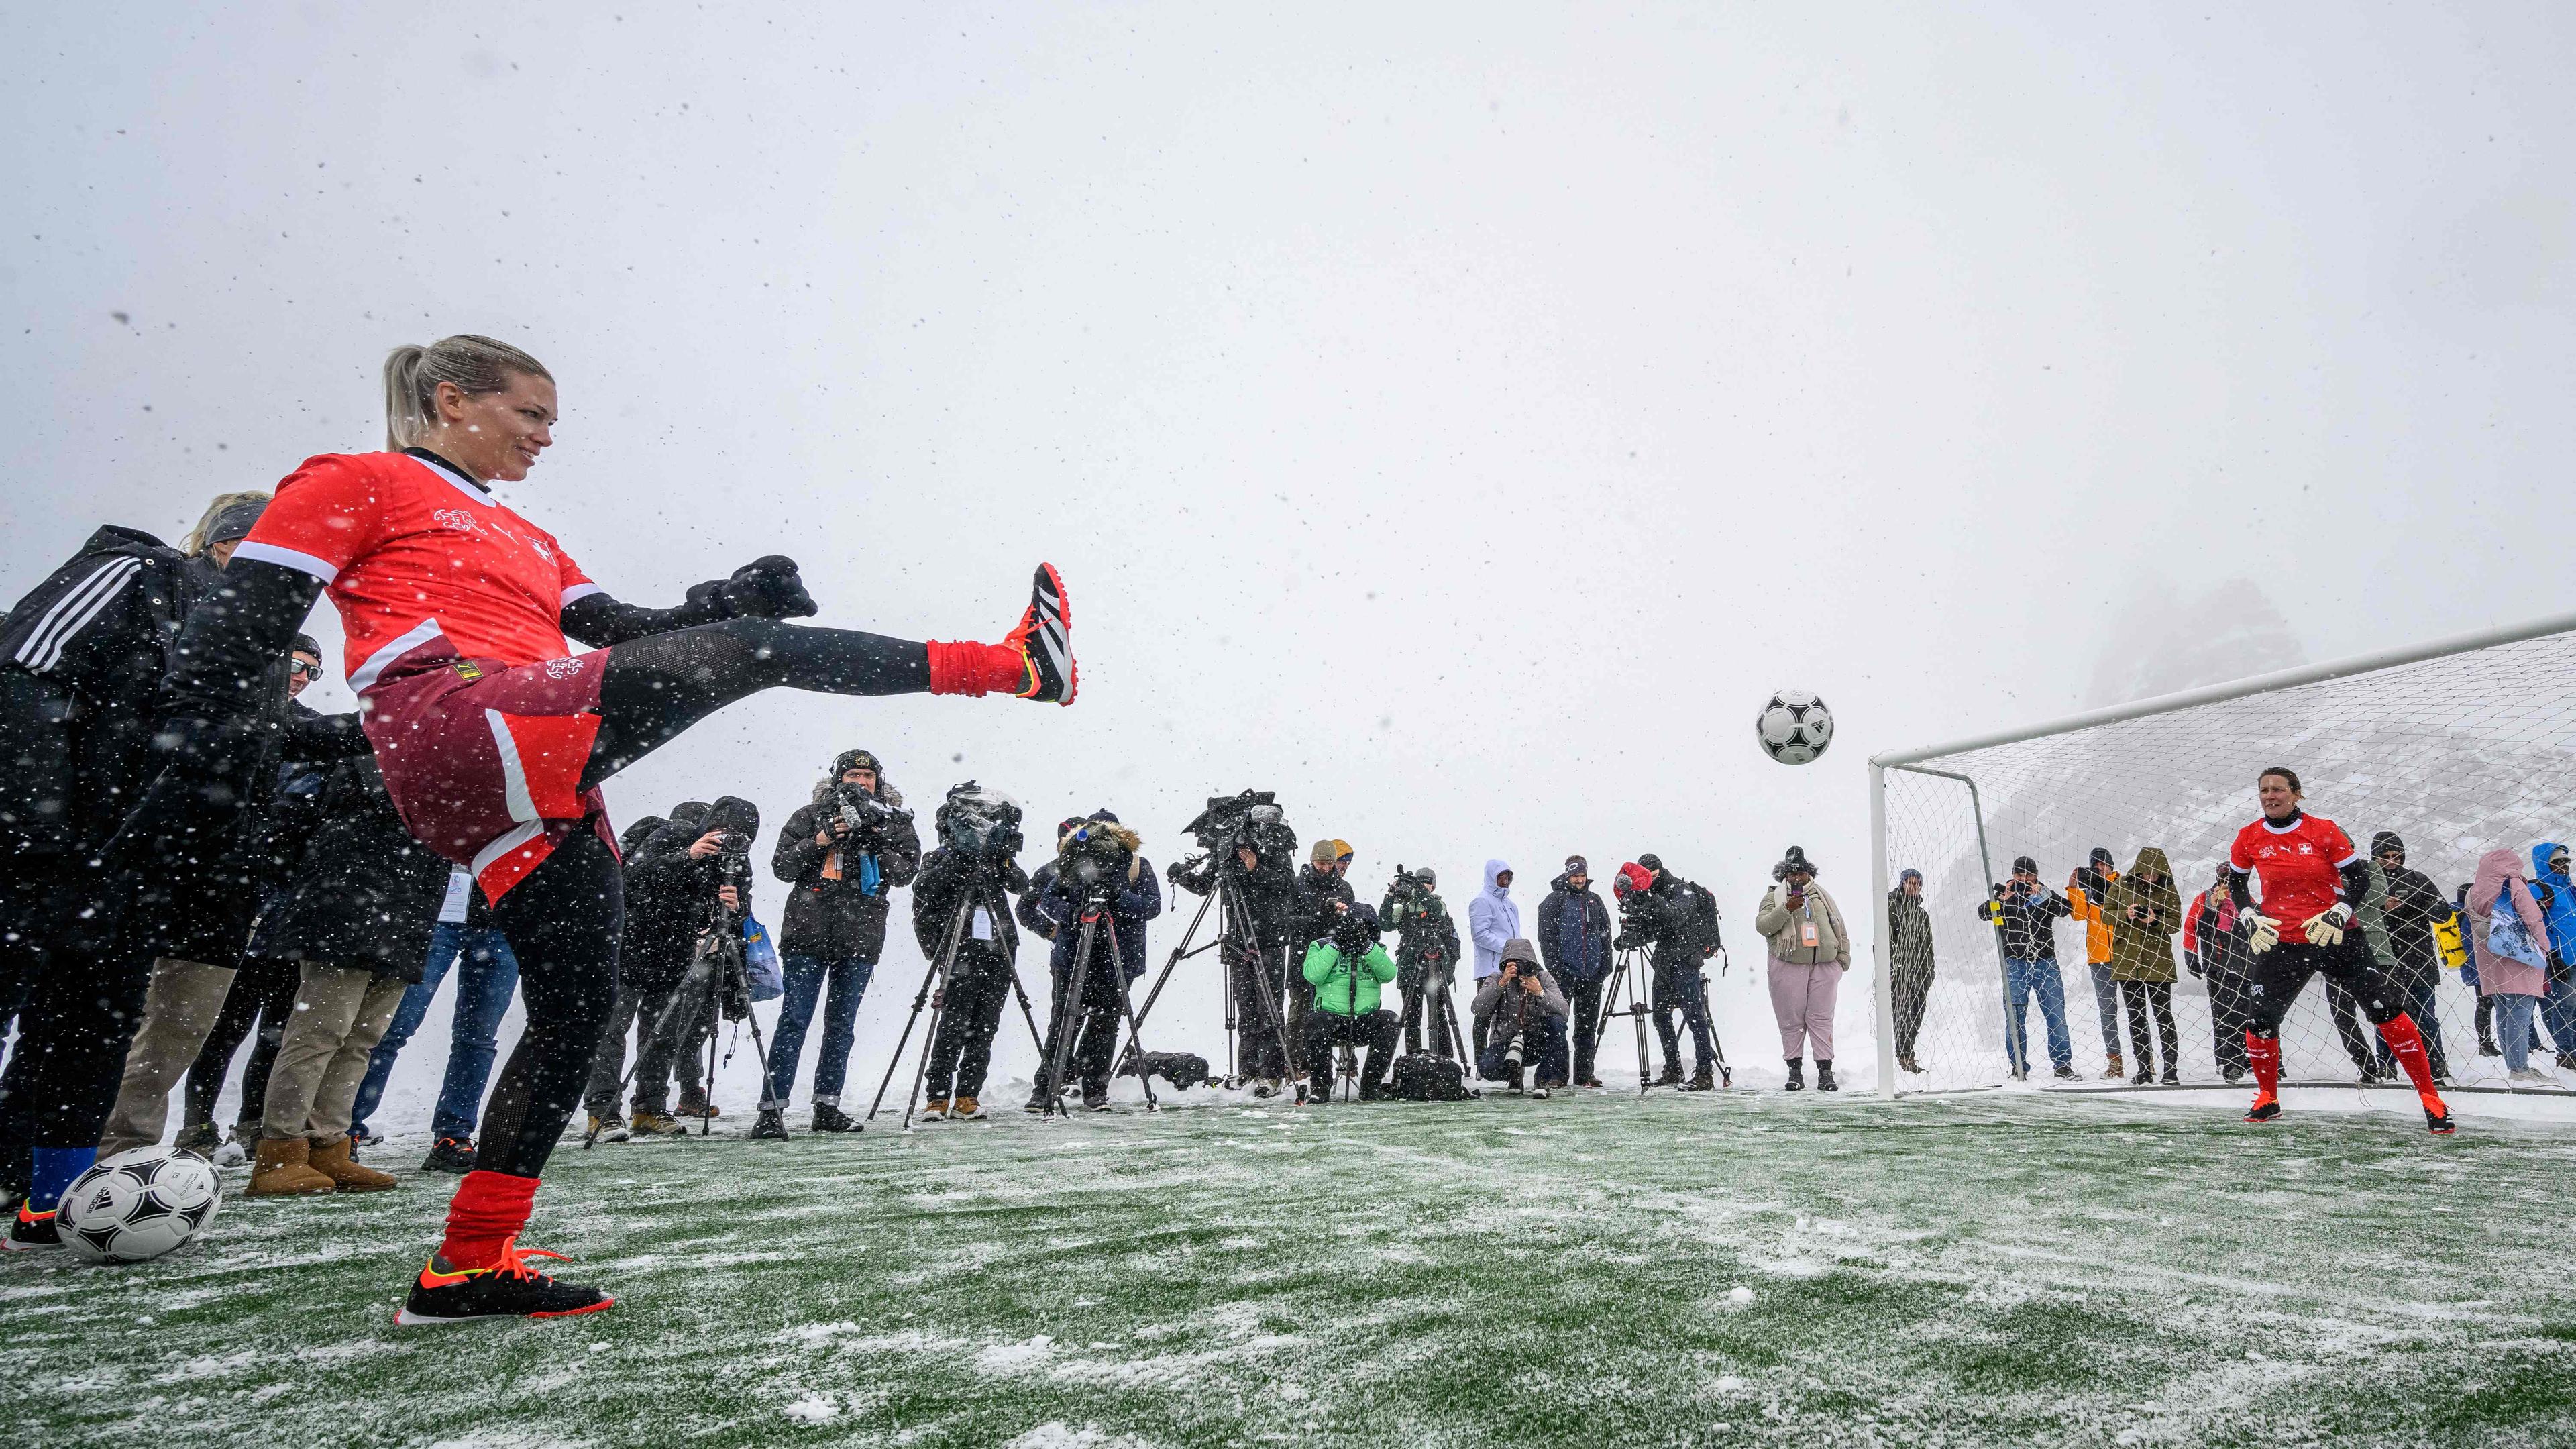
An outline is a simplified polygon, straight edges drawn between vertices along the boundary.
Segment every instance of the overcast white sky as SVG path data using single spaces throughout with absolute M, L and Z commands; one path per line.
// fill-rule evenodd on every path
M 2562 6 L 1954 6 L 868 8 L 61 6 L 2 6 L 0 283 L 0 592 L 14 598 L 105 520 L 178 536 L 214 490 L 271 484 L 307 454 L 382 446 L 376 369 L 391 344 L 480 330 L 525 344 L 562 380 L 559 446 L 510 495 L 619 596 L 657 604 L 762 552 L 798 556 L 829 621 L 917 637 L 997 637 L 1042 557 L 1068 576 L 1085 687 L 1078 707 L 769 696 L 735 707 L 611 788 L 621 818 L 730 789 L 782 820 L 835 748 L 870 746 L 918 802 L 969 774 L 1021 795 L 1039 819 L 1110 805 L 1167 861 L 1200 795 L 1274 786 L 1303 836 L 1349 838 L 1371 897 L 1397 862 L 1436 864 L 1460 905 L 1489 853 L 1521 863 L 1525 908 L 1569 850 L 1605 865 L 1649 849 L 1718 890 L 1740 958 L 1769 861 L 1798 840 L 1856 916 L 1866 887 L 1865 755 L 2071 710 L 2139 598 L 2253 578 L 2311 658 L 2560 610 L 2575 503 L 2576 12 Z M 1776 686 L 1821 691 L 1842 725 L 1827 760 L 1787 770 L 1755 752 L 1749 718 Z

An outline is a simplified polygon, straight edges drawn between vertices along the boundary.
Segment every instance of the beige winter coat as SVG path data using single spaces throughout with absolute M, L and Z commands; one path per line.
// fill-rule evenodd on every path
M 1805 887 L 1803 908 L 1794 914 L 1783 904 L 1788 890 L 1785 884 L 1776 885 L 1764 896 L 1755 918 L 1755 928 L 1767 941 L 1771 958 L 1793 965 L 1836 964 L 1848 971 L 1851 962 L 1850 937 L 1836 903 L 1813 881 Z M 1816 928 L 1817 945 L 1804 946 L 1801 924 L 1811 921 Z

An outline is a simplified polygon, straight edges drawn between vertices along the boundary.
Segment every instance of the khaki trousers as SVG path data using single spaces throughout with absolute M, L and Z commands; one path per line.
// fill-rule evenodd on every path
M 369 1054 L 385 1033 L 408 985 L 364 968 L 339 967 L 309 961 L 300 963 L 295 1012 L 286 1025 L 268 1085 L 262 1136 L 273 1141 L 300 1138 L 328 1140 L 348 1133 L 355 1096 L 366 1072 Z
M 193 1063 L 222 1010 L 237 973 L 235 969 L 164 957 L 154 962 L 140 1025 L 128 1053 L 118 1096 L 104 1128 L 98 1150 L 100 1158 L 134 1148 L 158 1145 L 165 1130 L 170 1096 Z

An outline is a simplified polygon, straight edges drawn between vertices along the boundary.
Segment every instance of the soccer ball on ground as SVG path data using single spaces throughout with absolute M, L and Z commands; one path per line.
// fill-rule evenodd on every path
M 188 1242 L 215 1216 L 222 1197 L 221 1181 L 213 1167 L 201 1157 L 175 1148 L 155 1146 L 128 1150 L 96 1163 L 72 1182 L 60 1201 L 57 1220 L 62 1244 L 78 1258 L 101 1264 L 137 1263 L 157 1258 Z
M 1820 757 L 1830 745 L 1834 727 L 1830 710 L 1818 696 L 1802 690 L 1782 690 L 1773 695 L 1756 719 L 1757 740 L 1764 752 L 1777 762 L 1792 765 L 1808 763 Z

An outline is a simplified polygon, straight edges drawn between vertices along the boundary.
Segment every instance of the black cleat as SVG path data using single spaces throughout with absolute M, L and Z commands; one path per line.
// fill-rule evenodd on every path
M 552 1318 L 594 1313 L 611 1307 L 616 1300 L 595 1288 L 560 1283 L 528 1266 L 528 1257 L 562 1258 L 560 1254 L 542 1250 L 519 1250 L 515 1237 L 504 1245 L 501 1263 L 487 1269 L 455 1270 L 435 1254 L 419 1275 L 405 1304 L 397 1313 L 396 1324 L 406 1326 L 451 1323 L 498 1318 Z
M 2248 1123 L 2269 1123 L 2281 1116 L 2281 1105 L 2277 1098 L 2267 1094 L 2259 1099 L 2246 1113 L 2243 1120 Z
M 2428 1130 L 2432 1135 L 2451 1135 L 2456 1131 L 2453 1120 L 2446 1110 L 2427 1106 L 2425 1110 Z
M 0 1241 L 0 1251 L 30 1251 L 61 1246 L 56 1212 L 34 1213 L 22 1202 L 19 1206 L 6 1238 Z
M 476 1151 L 473 1143 L 468 1139 L 442 1136 L 438 1138 L 422 1163 L 421 1170 L 462 1174 L 473 1171 Z
M 1051 564 L 1040 563 L 1036 571 L 1031 602 L 1020 623 L 1005 637 L 1005 647 L 1018 647 L 1026 664 L 1026 682 L 1017 697 L 1069 706 L 1078 692 L 1078 671 L 1069 640 L 1070 615 L 1069 598 L 1059 573 Z

